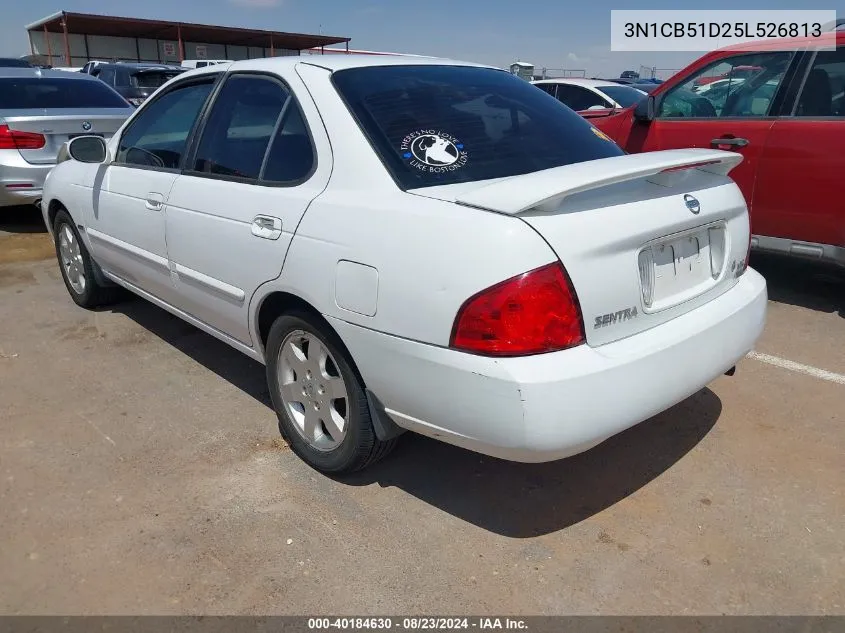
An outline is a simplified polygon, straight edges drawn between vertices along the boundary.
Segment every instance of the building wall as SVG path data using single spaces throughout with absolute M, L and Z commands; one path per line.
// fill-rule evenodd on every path
M 45 33 L 41 31 L 29 31 L 34 54 L 49 56 L 52 52 L 52 66 L 82 67 L 89 60 L 112 60 L 179 63 L 178 41 L 93 35 L 67 34 L 71 57 L 70 62 L 65 59 L 65 44 L 64 35 L 60 33 Z M 270 48 L 238 46 L 231 46 L 183 41 L 185 59 L 230 59 L 235 60 L 266 57 L 270 56 Z M 300 51 L 275 48 L 275 56 L 298 55 Z

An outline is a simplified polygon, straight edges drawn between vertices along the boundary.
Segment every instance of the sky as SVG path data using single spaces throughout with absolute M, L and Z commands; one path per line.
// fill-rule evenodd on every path
M 30 53 L 24 25 L 61 10 L 264 29 L 352 37 L 350 48 L 431 55 L 506 67 L 516 60 L 531 63 L 537 68 L 586 70 L 587 76 L 617 76 L 626 69 L 638 70 L 641 65 L 663 69 L 680 69 L 698 57 L 699 53 L 632 53 L 610 52 L 610 9 L 668 9 L 697 7 L 670 1 L 620 2 L 533 0 L 208 0 L 148 0 L 128 2 L 124 0 L 63 0 L 61 6 L 50 0 L 5 1 L 0 26 L 0 56 L 17 56 Z M 793 0 L 743 0 L 741 9 L 835 9 L 842 0 L 807 7 Z M 738 8 L 736 0 L 709 0 L 698 7 L 711 10 Z

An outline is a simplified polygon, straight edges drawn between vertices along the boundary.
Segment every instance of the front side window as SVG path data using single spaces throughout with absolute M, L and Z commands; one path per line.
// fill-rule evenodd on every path
M 301 179 L 310 172 L 313 162 L 313 153 L 309 134 L 298 106 L 288 90 L 278 82 L 268 78 L 246 75 L 235 75 L 229 78 L 214 103 L 197 150 L 193 170 L 202 173 L 273 182 L 289 182 Z
M 188 137 L 201 110 L 212 89 L 213 81 L 207 81 L 177 87 L 151 102 L 141 110 L 123 135 L 118 148 L 117 162 L 132 165 L 175 169 L 179 168 L 187 143 Z
M 670 89 L 661 100 L 658 118 L 673 118 L 762 117 L 768 115 L 776 93 L 782 82 L 793 55 L 791 52 L 766 52 L 736 56 L 710 65 L 696 73 L 684 82 Z
M 802 117 L 845 117 L 845 47 L 841 46 L 834 51 L 818 51 L 805 81 L 795 112 L 795 116 Z
M 406 189 L 507 177 L 590 160 L 623 155 L 623 151 L 580 116 L 531 84 L 506 72 L 486 68 L 432 65 L 366 67 L 342 70 L 333 74 L 334 84 L 376 152 L 399 186 Z

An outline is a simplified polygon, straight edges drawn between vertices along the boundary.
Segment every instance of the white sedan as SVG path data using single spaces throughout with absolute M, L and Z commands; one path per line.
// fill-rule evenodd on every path
M 765 324 L 766 284 L 748 266 L 749 218 L 742 194 L 727 174 L 743 159 L 739 154 L 703 149 L 627 154 L 588 122 L 534 86 L 499 69 L 428 58 L 337 56 L 248 60 L 187 72 L 169 81 L 138 109 L 111 140 L 81 136 L 70 141 L 45 186 L 42 207 L 70 298 L 86 309 L 117 300 L 126 288 L 266 365 L 268 384 L 282 433 L 299 456 L 322 472 L 358 470 L 384 456 L 405 429 L 504 459 L 527 462 L 550 461 L 579 453 L 683 400 L 732 368 L 753 347 Z
M 577 78 L 560 78 L 556 79 L 536 80 L 531 83 L 557 99 L 575 111 L 583 111 L 604 109 L 625 108 L 632 106 L 648 96 L 646 92 L 634 87 L 609 81 Z

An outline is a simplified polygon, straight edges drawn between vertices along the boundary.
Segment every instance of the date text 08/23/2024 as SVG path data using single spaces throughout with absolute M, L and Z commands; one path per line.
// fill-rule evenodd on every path
M 380 617 L 371 617 L 337 618 L 323 617 L 321 618 L 309 618 L 307 624 L 309 630 L 329 630 L 336 629 L 357 631 L 367 629 L 432 630 L 469 630 L 473 629 L 488 630 L 502 629 L 519 630 L 528 628 L 525 621 L 520 619 L 492 617 L 473 618 L 459 617 L 406 617 L 402 618 Z

